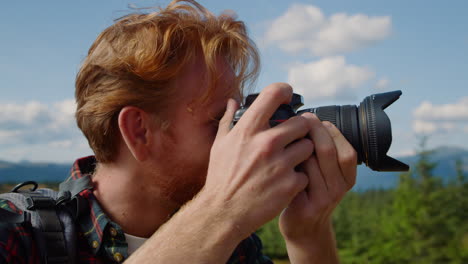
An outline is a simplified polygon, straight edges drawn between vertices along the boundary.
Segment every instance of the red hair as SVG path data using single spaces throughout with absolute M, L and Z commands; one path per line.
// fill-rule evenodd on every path
M 167 7 L 156 12 L 144 13 L 133 13 L 118 19 L 100 34 L 92 45 L 76 77 L 77 124 L 87 138 L 99 162 L 111 162 L 116 158 L 120 136 L 117 120 L 120 110 L 126 106 L 135 106 L 153 113 L 156 121 L 165 122 L 169 120 L 167 112 L 178 91 L 171 84 L 188 64 L 194 61 L 196 56 L 203 58 L 207 69 L 207 78 L 212 81 L 203 99 L 209 98 L 215 86 L 217 77 L 221 74 L 215 66 L 217 58 L 222 57 L 234 71 L 235 77 L 234 87 L 242 93 L 242 89 L 255 81 L 259 70 L 259 57 L 255 45 L 248 37 L 244 23 L 227 14 L 216 16 L 195 1 L 191 0 L 174 0 Z

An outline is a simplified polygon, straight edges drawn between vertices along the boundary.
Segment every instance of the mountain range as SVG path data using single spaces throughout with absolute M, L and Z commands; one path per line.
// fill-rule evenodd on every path
M 68 175 L 72 164 L 48 163 L 40 162 L 42 163 L 34 162 L 24 161 L 16 163 L 4 161 L 0 161 L 0 184 L 5 183 L 19 183 L 30 180 L 35 181 L 39 183 L 54 183 L 63 181 Z
M 434 176 L 441 178 L 443 182 L 447 183 L 456 178 L 456 164 L 457 160 L 461 161 L 463 166 L 462 169 L 466 175 L 468 172 L 468 150 L 456 147 L 440 147 L 432 150 L 429 159 L 430 162 L 434 162 L 436 166 L 433 171 Z M 398 183 L 400 172 L 381 172 L 373 171 L 361 164 L 358 168 L 358 174 L 354 190 L 358 190 L 375 189 L 379 188 L 384 189 L 395 187 Z M 411 155 L 413 156 L 397 157 L 397 159 L 409 165 L 410 167 L 410 172 L 415 170 L 414 166 L 419 160 L 419 155 Z
M 72 164 L 44 163 L 40 163 L 24 161 L 15 163 L 14 162 L 0 161 L 0 184 L 5 183 L 18 183 L 30 180 L 44 183 L 47 182 L 61 182 L 67 177 Z M 463 161 L 463 171 L 468 174 L 468 150 L 455 147 L 441 147 L 433 150 L 429 160 L 438 164 L 434 170 L 434 175 L 443 179 L 444 183 L 456 178 L 456 171 L 455 164 L 457 160 Z M 356 184 L 353 189 L 359 191 L 378 188 L 383 189 L 391 188 L 397 185 L 400 172 L 379 172 L 373 171 L 361 164 L 358 168 L 358 174 Z M 418 155 L 404 157 L 398 157 L 396 158 L 413 167 L 418 162 Z

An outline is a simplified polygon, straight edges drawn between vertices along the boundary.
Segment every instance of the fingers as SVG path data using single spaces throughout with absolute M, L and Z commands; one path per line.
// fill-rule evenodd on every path
M 331 189 L 326 185 L 325 181 L 326 177 L 321 170 L 316 156 L 314 154 L 310 159 L 306 161 L 303 165 L 309 176 L 309 184 L 306 190 L 307 196 L 309 203 L 313 203 L 313 209 L 309 213 L 310 216 L 314 218 L 325 219 L 329 219 L 333 211 L 341 200 L 346 192 L 341 189 Z
M 319 166 L 316 156 L 315 155 L 302 164 L 303 168 L 306 172 L 309 177 L 309 184 L 306 189 L 307 194 L 310 201 L 315 201 L 313 200 L 320 199 L 324 196 L 329 196 L 325 193 L 328 193 L 328 188 L 326 182 L 322 173 Z
M 340 167 L 337 156 L 337 150 L 334 142 L 328 131 L 315 114 L 306 113 L 301 116 L 309 120 L 311 128 L 309 136 L 314 143 L 315 147 L 315 151 L 318 163 L 320 170 L 323 174 L 324 180 L 326 185 L 329 190 L 341 189 L 342 185 L 345 184 Z
M 294 166 L 294 167 L 298 165 L 309 158 L 313 154 L 314 150 L 314 146 L 311 140 L 309 139 L 304 138 L 302 139 L 294 142 L 287 146 L 284 152 L 285 157 L 284 161 L 285 159 L 290 165 Z
M 337 150 L 337 157 L 343 177 L 348 185 L 348 189 L 355 185 L 356 177 L 357 155 L 355 150 L 338 129 L 331 122 L 326 121 L 322 123 L 326 128 L 335 144 Z
M 291 200 L 299 193 L 305 190 L 309 184 L 309 179 L 307 175 L 305 173 L 301 172 L 294 172 L 293 175 L 289 175 L 295 178 L 291 181 L 292 180 L 289 181 L 292 186 L 293 187 L 289 188 L 291 191 L 291 196 L 290 194 Z
M 225 135 L 229 132 L 230 128 L 230 125 L 233 119 L 234 115 L 236 111 L 239 107 L 238 102 L 233 99 L 230 98 L 227 103 L 227 105 L 225 113 L 219 123 L 218 131 L 217 133 L 217 137 L 220 136 Z
M 292 87 L 285 83 L 275 83 L 266 87 L 255 100 L 249 108 L 243 115 L 240 121 L 236 126 L 246 126 L 246 130 L 254 131 L 263 130 L 268 127 L 268 122 L 271 117 L 281 104 L 287 104 L 291 101 L 292 93 Z
M 264 134 L 267 134 L 274 139 L 276 147 L 283 149 L 294 141 L 305 137 L 309 131 L 309 127 L 308 121 L 304 118 L 300 116 L 295 116 L 280 124 L 264 132 Z

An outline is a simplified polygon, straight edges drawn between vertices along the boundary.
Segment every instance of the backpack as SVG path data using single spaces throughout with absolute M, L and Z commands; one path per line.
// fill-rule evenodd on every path
M 76 180 L 68 180 L 60 184 L 58 192 L 47 188 L 37 189 L 38 183 L 31 181 L 22 183 L 13 188 L 11 192 L 0 194 L 0 199 L 8 200 L 24 212 L 20 215 L 0 207 L 0 221 L 3 222 L 16 224 L 31 225 L 42 263 L 57 264 L 76 263 L 77 242 L 77 236 L 75 223 L 78 218 L 87 208 L 86 202 L 83 197 L 77 195 L 82 191 L 86 189 L 91 189 L 91 181 L 88 175 Z M 33 185 L 32 189 L 26 190 L 21 188 L 28 185 Z

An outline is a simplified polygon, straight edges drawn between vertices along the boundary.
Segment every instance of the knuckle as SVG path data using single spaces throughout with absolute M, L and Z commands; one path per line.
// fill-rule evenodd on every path
M 315 124 L 319 123 L 320 122 L 321 122 L 319 118 L 318 118 L 316 114 L 308 112 L 301 114 L 302 117 L 308 120 L 308 122 L 313 122 Z
M 288 177 L 288 179 L 282 184 L 283 188 L 284 195 L 287 196 L 291 196 L 293 193 L 295 188 L 295 184 L 294 179 L 291 178 L 293 177 Z
M 340 163 L 341 163 L 348 166 L 352 166 L 356 164 L 357 164 L 357 152 L 353 149 L 355 148 L 350 147 L 345 150 L 344 149 L 340 159 Z
M 283 177 L 287 172 L 287 166 L 284 166 L 282 163 L 278 162 L 277 162 L 275 166 L 273 168 L 273 173 L 279 176 L 279 177 Z
M 264 158 L 266 158 L 270 157 L 273 153 L 275 149 L 275 147 L 279 139 L 279 137 L 277 136 L 270 136 L 262 141 L 261 143 L 261 147 L 258 148 L 260 153 L 260 156 Z
M 305 118 L 301 116 L 292 116 L 288 121 L 289 124 L 294 127 L 294 129 L 301 131 L 303 131 L 305 134 L 308 130 L 309 132 L 309 123 L 306 118 Z
M 266 138 L 265 143 L 264 143 L 267 149 L 273 151 L 277 145 L 281 142 L 282 136 L 281 134 L 276 133 L 272 133 Z
M 292 95 L 292 88 L 289 84 L 285 83 L 274 83 L 270 85 L 269 85 L 265 91 L 267 94 L 273 97 L 278 98 L 290 98 Z
M 285 190 L 288 196 L 293 196 L 297 194 L 299 192 L 305 189 L 308 183 L 308 179 L 306 175 L 303 173 L 293 173 L 296 175 L 289 175 L 288 180 L 286 185 L 285 183 Z
M 325 157 L 328 158 L 335 158 L 337 154 L 337 151 L 333 144 L 322 144 L 321 146 L 317 147 L 317 151 L 320 155 Z
M 305 118 L 301 116 L 294 116 L 295 120 L 297 120 L 298 124 L 300 128 L 300 129 L 307 130 L 309 129 L 309 123 L 306 118 Z

